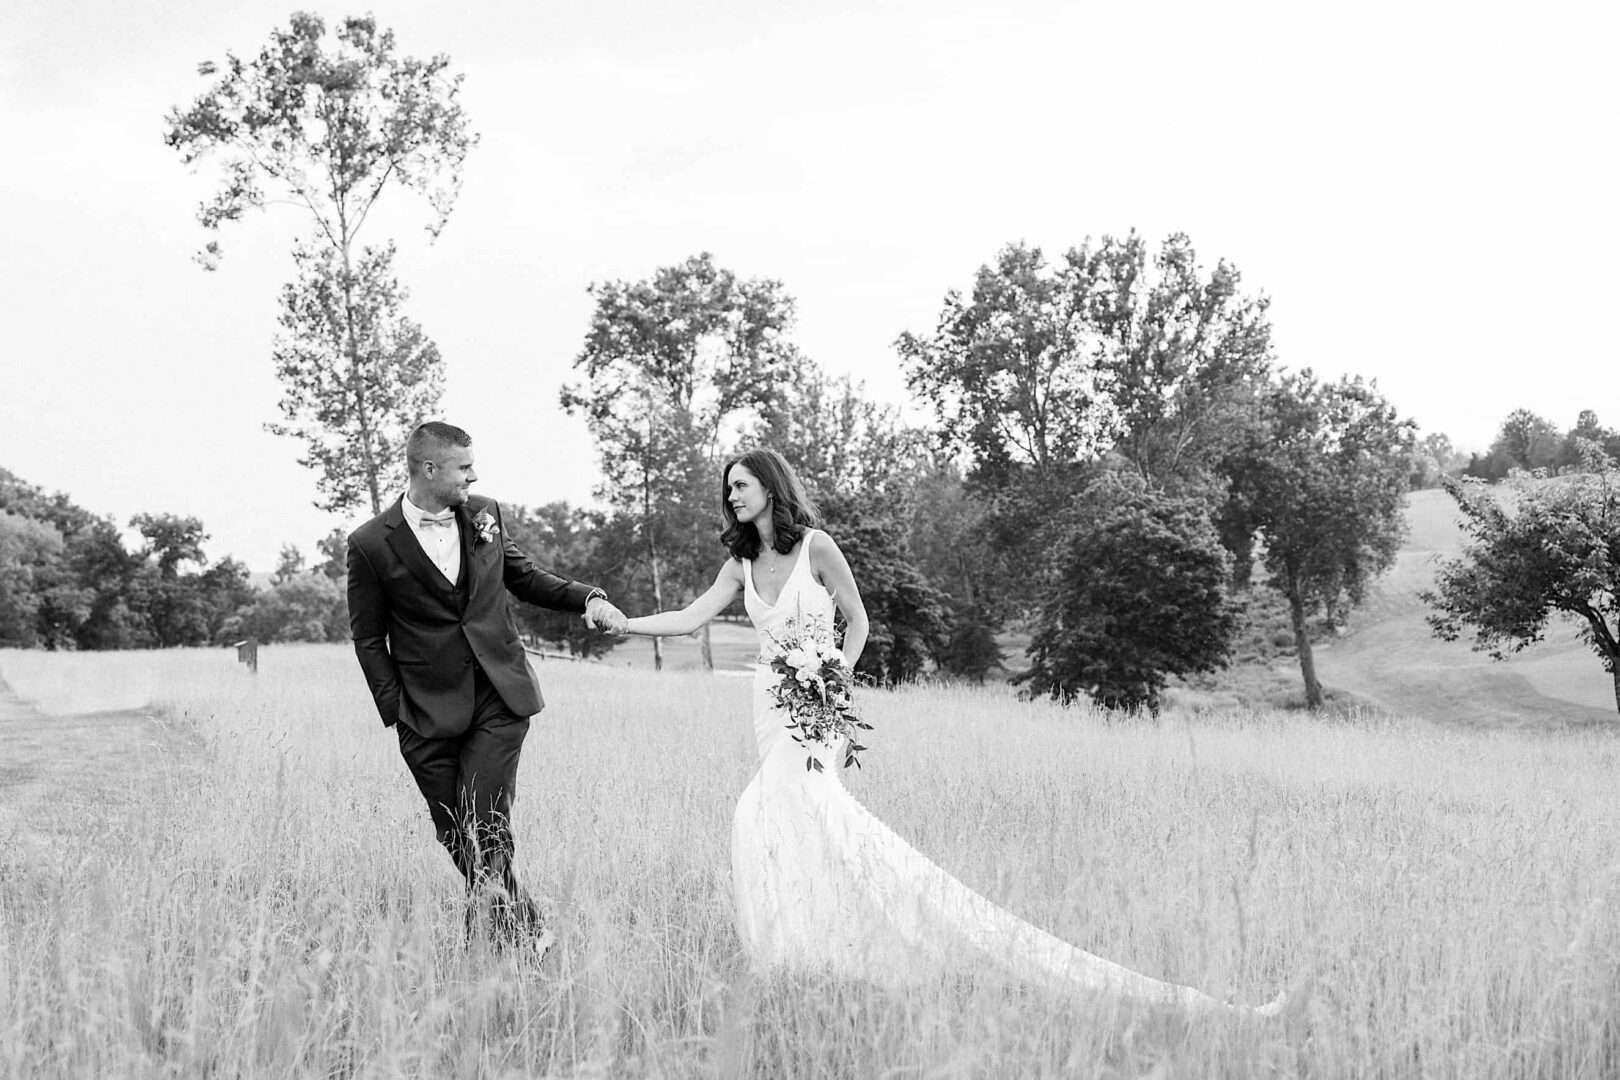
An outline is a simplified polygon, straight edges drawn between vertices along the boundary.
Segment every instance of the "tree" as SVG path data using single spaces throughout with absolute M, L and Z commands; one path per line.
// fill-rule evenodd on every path
M 148 564 L 134 576 L 130 590 L 130 606 L 144 618 L 156 646 L 167 647 L 205 644 L 211 641 L 220 622 L 234 610 L 248 588 L 246 567 L 228 558 L 203 573 L 180 574 L 180 566 L 187 562 L 206 563 L 202 545 L 209 538 L 199 518 L 168 513 L 156 514 L 136 514 L 131 523 L 147 541 L 139 555 Z
M 1466 628 L 1473 628 L 1473 648 L 1501 659 L 1542 639 L 1551 614 L 1561 611 L 1582 620 L 1582 635 L 1613 679 L 1617 705 L 1620 709 L 1620 468 L 1594 444 L 1587 443 L 1586 472 L 1553 479 L 1522 477 L 1509 480 L 1505 490 L 1495 495 L 1480 483 L 1446 479 L 1445 488 L 1459 505 L 1468 542 L 1461 556 L 1441 563 L 1434 588 L 1422 596 L 1436 611 L 1427 619 L 1436 636 L 1448 641 L 1458 640 Z
M 1114 345 L 1087 323 L 1068 265 L 1052 271 L 1040 249 L 1016 243 L 999 251 L 995 265 L 980 266 L 968 299 L 955 290 L 948 292 L 932 336 L 905 333 L 895 342 L 911 389 L 933 412 L 939 445 L 947 457 L 963 456 L 973 490 L 987 499 L 988 513 L 983 529 L 1001 556 L 991 592 L 1011 611 L 1037 606 L 1046 587 L 1045 574 L 1027 569 L 1046 565 L 1040 553 L 1049 549 L 1044 507 L 1065 504 L 1097 470 L 1097 460 L 1117 434 L 1117 418 L 1105 392 L 1104 371 Z
M 104 518 L 97 518 L 69 537 L 63 555 L 74 579 L 92 592 L 89 613 L 75 631 L 75 641 L 80 649 L 134 649 L 152 645 L 151 626 L 130 604 L 136 581 L 146 567 L 142 556 L 126 550 L 116 525 Z
M 204 562 L 202 544 L 209 538 L 200 519 L 168 513 L 158 514 L 142 513 L 134 516 L 129 525 L 138 530 L 147 542 L 141 554 L 145 558 L 154 559 L 160 575 L 165 580 L 173 581 L 179 577 L 179 565 L 184 562 Z
M 1595 444 L 1610 458 L 1620 458 L 1620 433 L 1603 425 L 1594 410 L 1586 409 L 1579 413 L 1576 425 L 1566 434 L 1558 460 L 1559 469 L 1579 469 L 1584 467 L 1590 457 L 1585 443 Z
M 1514 470 L 1557 469 L 1563 456 L 1564 438 L 1552 422 L 1526 409 L 1516 409 L 1504 419 L 1486 455 L 1474 454 L 1463 475 L 1494 481 L 1504 478 Z
M 1005 597 L 992 583 L 1016 573 L 1016 567 L 1004 565 L 1006 551 L 991 541 L 987 503 L 976 497 L 952 462 L 930 459 L 911 487 L 909 502 L 909 547 L 924 578 L 941 593 L 945 607 L 945 637 L 934 658 L 940 670 L 980 683 L 1006 659 L 996 637 L 1009 615 Z
M 1263 540 L 1269 583 L 1287 597 L 1308 707 L 1317 710 L 1325 702 L 1315 671 L 1308 626 L 1308 616 L 1322 606 L 1332 614 L 1361 601 L 1370 582 L 1393 564 L 1404 529 L 1403 509 L 1414 437 L 1412 422 L 1400 419 L 1374 387 L 1357 378 L 1319 384 L 1308 370 L 1281 378 L 1267 390 L 1263 403 L 1263 438 L 1237 473 L 1252 520 Z
M 968 303 L 956 289 L 948 292 L 932 337 L 903 333 L 896 343 L 911 390 L 933 409 L 938 430 L 949 448 L 967 450 L 975 472 L 998 477 L 1026 467 L 1045 483 L 1077 462 L 1093 458 L 1112 436 L 1117 421 L 1101 382 L 1113 345 L 1085 320 L 1081 300 L 1067 271 L 1052 272 L 1040 249 L 1016 243 L 1001 250 L 994 266 L 980 266 Z
M 1018 679 L 1028 683 L 1030 693 L 1068 702 L 1085 693 L 1105 708 L 1156 710 L 1169 676 L 1212 670 L 1225 663 L 1237 625 L 1236 609 L 1228 600 L 1229 559 L 1200 501 L 1151 490 L 1139 476 L 1112 473 L 1090 484 L 1066 521 L 1052 588 L 1037 613 L 1030 651 L 1033 666 Z
M 703 253 L 640 282 L 597 283 L 589 288 L 597 303 L 584 349 L 574 363 L 585 383 L 563 387 L 560 402 L 567 413 L 584 415 L 597 443 L 604 479 L 597 496 L 634 521 L 651 579 L 653 605 L 662 610 L 670 571 L 676 585 L 694 591 L 713 572 L 715 549 L 704 537 L 718 521 L 718 468 L 726 450 L 726 434 L 772 410 L 800 356 L 787 337 L 795 308 L 778 281 L 741 280 Z M 662 667 L 662 650 L 654 638 L 655 667 Z M 711 663 L 705 635 L 705 662 Z
M 283 415 L 296 423 L 283 433 L 309 435 L 324 409 L 338 409 L 342 433 L 310 444 L 310 460 L 323 469 L 328 504 L 347 510 L 367 490 L 374 513 L 380 511 L 379 479 L 390 465 L 387 418 L 371 413 L 370 382 L 410 337 L 387 300 L 392 248 L 356 251 L 356 236 L 385 190 L 398 186 L 424 196 L 432 209 L 428 232 L 437 237 L 454 205 L 464 158 L 476 141 L 458 100 L 462 76 L 449 74 L 449 59 L 441 54 L 427 60 L 396 56 L 394 36 L 369 17 L 343 19 L 329 48 L 323 19 L 300 12 L 249 62 L 228 53 L 223 69 L 210 62 L 199 66 L 203 77 L 221 76 L 189 109 L 170 111 L 165 142 L 190 166 L 211 158 L 220 162 L 224 182 L 213 198 L 200 207 L 199 220 L 210 233 L 269 202 L 269 190 L 309 213 L 318 241 L 302 246 L 300 290 L 319 298 L 308 302 L 284 298 L 284 325 L 294 332 L 292 347 L 309 349 L 330 366 L 341 362 L 343 376 L 318 379 L 307 372 L 308 361 L 277 361 L 284 381 Z M 218 240 L 210 240 L 199 259 L 212 270 L 220 257 Z M 417 386 L 405 371 L 396 379 L 400 386 Z
M 503 507 L 505 525 L 513 541 L 537 562 L 566 575 L 598 585 L 627 607 L 635 593 L 629 586 L 625 546 L 628 529 L 610 524 L 602 512 L 576 508 L 560 500 L 531 510 L 518 504 Z M 621 640 L 591 630 L 574 614 L 537 607 L 514 598 L 509 602 L 519 627 L 543 641 L 567 648 L 570 655 L 591 658 L 607 655 Z
M 131 604 L 136 582 L 146 568 L 143 556 L 125 550 L 118 527 L 111 520 L 96 519 L 68 538 L 65 555 L 75 580 L 93 591 L 89 614 L 74 633 L 79 648 L 94 649 L 113 649 L 147 647 L 153 644 L 149 622 Z
M 1049 267 L 1039 249 L 1013 244 L 977 273 L 970 302 L 951 291 L 932 337 L 903 334 L 897 344 L 912 390 L 933 408 L 946 450 L 966 452 L 972 486 L 986 498 L 986 533 L 1007 558 L 993 590 L 1007 607 L 1037 608 L 1052 584 L 1043 573 L 1029 572 L 1062 537 L 1049 533 L 1050 507 L 1064 504 L 1107 468 L 1131 468 L 1151 486 L 1194 495 L 1213 505 L 1225 498 L 1227 486 L 1219 471 L 1232 446 L 1242 442 L 1271 363 L 1267 300 L 1242 294 L 1238 271 L 1224 260 L 1206 275 L 1187 236 L 1171 235 L 1150 262 L 1147 244 L 1133 233 L 1122 240 L 1106 236 L 1067 252 L 1058 267 Z M 1231 508 L 1233 543 L 1252 532 L 1240 506 Z
M 1460 473 L 1464 466 L 1463 455 L 1456 450 L 1448 436 L 1443 433 L 1435 432 L 1426 435 L 1416 443 L 1413 450 L 1409 485 L 1414 491 L 1440 487 L 1443 477 Z
M 63 549 L 62 535 L 47 523 L 9 512 L 0 512 L 0 647 L 32 647 L 39 642 L 38 620 Z
M 324 20 L 311 13 L 294 13 L 287 30 L 272 30 L 270 42 L 249 62 L 227 53 L 223 76 L 187 110 L 171 109 L 165 141 L 190 166 L 210 157 L 219 159 L 225 183 L 212 200 L 200 206 L 199 221 L 211 232 L 266 204 L 266 185 L 308 212 L 328 245 L 348 257 L 354 237 L 386 189 L 395 185 L 425 196 L 433 212 L 427 231 L 436 236 L 447 220 L 459 190 L 462 161 L 477 141 L 458 100 L 463 75 L 449 75 L 449 57 L 439 54 L 428 60 L 396 56 L 394 35 L 368 16 L 343 18 L 329 50 Z M 219 242 L 210 240 L 199 259 L 210 268 L 218 264 Z M 219 74 L 219 65 L 207 61 L 198 67 L 204 78 Z
M 305 573 L 305 556 L 294 544 L 284 543 L 280 549 L 277 566 L 271 577 L 272 587 Z
M 313 569 L 336 581 L 345 581 L 347 572 L 346 565 L 347 533 L 341 528 L 335 528 L 316 543 L 323 560 Z
M 394 244 L 379 249 L 365 248 L 354 261 L 325 245 L 299 245 L 293 253 L 299 276 L 282 290 L 280 322 L 284 332 L 276 337 L 273 358 L 283 391 L 278 407 L 284 421 L 265 424 L 270 433 L 300 439 L 307 451 L 298 463 L 318 471 L 316 506 L 341 513 L 368 501 L 373 513 L 381 512 L 383 493 L 404 486 L 403 450 L 410 431 L 437 411 L 444 387 L 444 364 L 436 345 L 401 310 L 407 294 L 393 273 Z
M 1110 346 L 1101 353 L 1103 383 L 1119 435 L 1111 448 L 1152 485 L 1174 489 L 1189 481 L 1199 483 L 1216 465 L 1236 426 L 1241 427 L 1271 369 L 1269 299 L 1243 294 L 1238 268 L 1222 259 L 1206 277 L 1187 235 L 1170 235 L 1149 262 L 1147 243 L 1133 232 L 1122 240 L 1105 235 L 1094 247 L 1089 239 L 1066 256 L 1065 276 L 1083 320 Z
M 216 643 L 238 640 L 234 637 L 223 638 L 223 625 L 245 605 L 251 605 L 261 596 L 251 583 L 247 565 L 227 555 L 196 577 L 196 590 L 205 609 L 209 630 L 206 639 Z M 346 598 L 341 607 L 343 615 L 338 624 L 344 633 L 325 640 L 347 641 Z
M 349 635 L 346 590 L 341 583 L 319 573 L 305 572 L 292 575 L 237 607 L 232 615 L 221 622 L 215 638 L 224 644 L 248 636 L 264 642 L 345 642 Z
M 902 424 L 897 408 L 868 399 L 863 386 L 847 376 L 831 377 L 813 361 L 803 360 L 784 373 L 784 382 L 760 424 L 751 433 L 753 443 L 773 448 L 792 464 L 815 496 L 824 497 L 842 493 L 880 493 L 901 499 L 928 464 L 928 439 L 923 432 Z
M 827 529 L 835 538 L 855 574 L 869 621 L 868 643 L 858 662 L 856 672 L 884 685 L 915 680 L 942 648 L 947 630 L 942 595 L 925 580 L 909 550 L 905 516 L 894 511 L 881 496 L 837 494 L 822 499 Z
M 1504 420 L 1493 448 L 1498 448 L 1515 467 L 1530 470 L 1556 467 L 1562 440 L 1561 433 L 1552 422 L 1526 409 L 1518 409 L 1510 413 Z
M 870 622 L 868 643 L 857 672 L 885 684 L 911 680 L 921 674 L 927 662 L 942 657 L 953 626 L 948 619 L 948 598 L 930 582 L 913 549 L 922 481 L 932 466 L 924 433 L 901 423 L 897 409 L 874 402 L 848 376 L 833 378 L 808 361 L 793 372 L 782 403 L 758 430 L 755 442 L 774 448 L 792 462 L 822 510 L 826 529 L 837 541 L 855 573 Z

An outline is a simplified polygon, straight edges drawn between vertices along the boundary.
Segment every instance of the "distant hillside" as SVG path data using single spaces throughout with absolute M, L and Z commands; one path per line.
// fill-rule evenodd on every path
M 1506 661 L 1492 661 L 1488 655 L 1472 651 L 1466 641 L 1448 644 L 1433 637 L 1425 620 L 1428 610 L 1417 594 L 1432 586 L 1437 559 L 1459 555 L 1463 539 L 1454 502 L 1441 490 L 1413 492 L 1408 503 L 1409 536 L 1392 571 L 1378 582 L 1364 606 L 1351 614 L 1349 631 L 1338 639 L 1317 644 L 1318 673 L 1326 686 L 1390 712 L 1465 726 L 1542 728 L 1600 725 L 1620 728 L 1612 681 L 1590 649 L 1578 640 L 1573 622 L 1556 621 L 1549 629 L 1547 640 Z

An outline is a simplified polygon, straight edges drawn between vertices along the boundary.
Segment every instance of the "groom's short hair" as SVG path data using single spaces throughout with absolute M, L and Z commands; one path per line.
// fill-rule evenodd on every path
M 420 425 L 413 430 L 407 441 L 406 450 L 409 475 L 418 475 L 424 462 L 437 459 L 438 453 L 451 446 L 467 447 L 471 445 L 471 436 L 464 429 L 438 421 L 430 421 Z

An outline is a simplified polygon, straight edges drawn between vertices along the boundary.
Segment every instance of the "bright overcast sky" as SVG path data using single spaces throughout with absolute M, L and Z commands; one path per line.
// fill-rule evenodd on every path
M 1278 359 L 1288 367 L 1368 376 L 1423 429 L 1481 449 L 1508 410 L 1527 406 L 1566 428 L 1583 407 L 1620 426 L 1620 367 L 1613 316 L 1620 287 L 1620 73 L 1614 4 L 1082 2 L 545 2 L 375 4 L 405 54 L 447 53 L 466 78 L 463 101 L 483 142 L 467 160 L 462 198 L 437 244 L 422 237 L 426 207 L 398 194 L 361 239 L 398 238 L 409 309 L 448 358 L 447 418 L 475 434 L 482 491 L 509 502 L 589 501 L 598 476 L 588 433 L 556 405 L 588 325 L 591 281 L 640 278 L 704 249 L 741 275 L 779 278 L 799 304 L 798 342 L 827 369 L 864 379 L 871 395 L 899 402 L 906 394 L 891 342 L 904 330 L 931 330 L 942 299 L 1008 242 L 1023 239 L 1055 255 L 1089 235 L 1188 232 L 1204 264 L 1235 262 L 1249 290 L 1270 295 Z M 269 360 L 279 286 L 291 276 L 290 245 L 306 221 L 280 206 L 223 232 L 226 260 L 210 275 L 190 260 L 205 238 L 194 211 L 209 187 L 162 144 L 165 113 L 203 91 L 198 61 L 254 53 L 294 7 L 225 0 L 11 0 L 0 13 L 0 171 L 4 390 L 0 394 L 0 465 L 122 523 L 141 510 L 198 515 L 211 533 L 210 558 L 232 554 L 262 572 L 288 540 L 307 550 L 340 520 L 312 508 L 313 487 L 294 443 L 263 432 L 279 394 Z

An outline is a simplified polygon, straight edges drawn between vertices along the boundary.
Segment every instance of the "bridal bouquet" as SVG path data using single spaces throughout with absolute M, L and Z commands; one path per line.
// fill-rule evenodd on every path
M 787 725 L 795 741 L 804 744 L 809 741 L 831 746 L 843 738 L 849 743 L 843 766 L 860 766 L 856 754 L 866 748 L 857 741 L 858 730 L 872 730 L 860 717 L 853 702 L 853 674 L 833 641 L 830 629 L 821 620 L 804 618 L 801 614 L 788 619 L 780 633 L 769 635 L 775 647 L 760 659 L 782 677 L 769 690 L 775 704 L 786 711 L 790 719 Z M 821 771 L 824 766 L 813 756 L 807 756 L 805 768 Z

